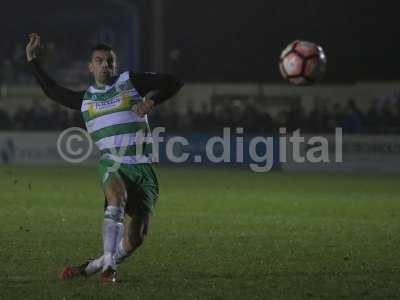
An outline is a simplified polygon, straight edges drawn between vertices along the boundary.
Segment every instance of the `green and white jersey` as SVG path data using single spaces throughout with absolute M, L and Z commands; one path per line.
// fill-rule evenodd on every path
M 141 102 L 142 98 L 132 84 L 129 77 L 129 71 L 121 74 L 114 84 L 103 89 L 99 89 L 93 86 L 89 87 L 83 97 L 81 109 L 87 130 L 93 141 L 101 152 L 103 158 L 125 164 L 130 164 L 151 163 L 152 139 L 147 117 L 139 117 L 136 113 L 132 111 L 132 106 L 136 103 Z

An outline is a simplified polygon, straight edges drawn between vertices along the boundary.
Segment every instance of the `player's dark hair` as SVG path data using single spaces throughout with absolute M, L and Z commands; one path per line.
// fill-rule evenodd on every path
M 91 49 L 90 54 L 90 58 L 92 58 L 93 53 L 96 51 L 114 51 L 114 48 L 111 46 L 107 44 L 103 43 L 101 43 L 94 45 Z

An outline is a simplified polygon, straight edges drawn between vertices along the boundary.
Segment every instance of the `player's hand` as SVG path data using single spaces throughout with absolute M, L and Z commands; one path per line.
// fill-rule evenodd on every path
M 40 36 L 36 33 L 30 33 L 29 36 L 29 41 L 26 47 L 26 55 L 28 62 L 37 57 L 37 54 L 40 47 Z
M 153 107 L 155 102 L 153 100 L 145 98 L 143 98 L 143 101 L 138 103 L 138 104 L 133 105 L 132 110 L 133 111 L 140 117 L 143 117 L 150 112 Z

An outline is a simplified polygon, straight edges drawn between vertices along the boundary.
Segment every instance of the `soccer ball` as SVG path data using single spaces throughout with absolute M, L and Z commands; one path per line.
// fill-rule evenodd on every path
M 323 48 L 311 42 L 303 41 L 294 41 L 282 51 L 279 64 L 280 71 L 283 77 L 293 84 L 300 85 L 312 84 L 322 79 L 326 71 L 327 60 Z

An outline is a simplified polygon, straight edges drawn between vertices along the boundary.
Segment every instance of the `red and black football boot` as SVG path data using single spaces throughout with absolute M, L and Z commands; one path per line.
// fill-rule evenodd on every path
M 61 280 L 66 280 L 71 279 L 77 277 L 87 277 L 88 275 L 87 273 L 86 275 L 85 269 L 87 266 L 92 260 L 88 260 L 83 264 L 79 266 L 68 266 L 64 268 L 64 269 L 59 276 Z
M 117 271 L 110 267 L 109 266 L 106 270 L 101 273 L 100 278 L 100 282 L 103 283 L 107 284 L 110 283 L 117 283 Z

